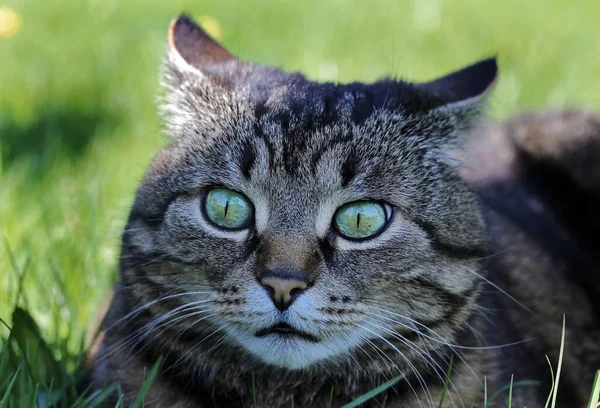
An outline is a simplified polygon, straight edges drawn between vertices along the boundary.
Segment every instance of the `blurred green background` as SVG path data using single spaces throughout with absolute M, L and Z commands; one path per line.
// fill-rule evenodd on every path
M 370 1 L 316 0 L 161 1 L 141 0 L 0 0 L 0 318 L 11 326 L 13 307 L 18 303 L 30 311 L 49 344 L 62 344 L 62 352 L 76 351 L 116 275 L 120 235 L 136 186 L 153 154 L 167 142 L 156 113 L 156 96 L 160 94 L 159 73 L 169 20 L 184 11 L 205 24 L 206 29 L 238 57 L 302 72 L 312 79 L 344 82 L 353 80 L 370 81 L 386 75 L 424 81 L 493 54 L 499 57 L 500 79 L 491 100 L 491 116 L 501 119 L 518 110 L 565 106 L 600 109 L 600 3 L 596 0 L 572 0 L 568 2 L 529 1 L 389 0 Z M 0 327 L 0 347 L 9 330 Z

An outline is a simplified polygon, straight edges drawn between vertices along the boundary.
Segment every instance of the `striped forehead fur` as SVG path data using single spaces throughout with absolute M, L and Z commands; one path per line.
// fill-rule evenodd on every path
M 442 160 L 445 151 L 460 144 L 464 132 L 481 107 L 476 105 L 468 109 L 455 109 L 443 107 L 424 113 L 410 113 L 404 109 L 394 110 L 393 101 L 383 101 L 381 108 L 375 106 L 374 97 L 366 90 L 359 91 L 332 84 L 322 84 L 324 91 L 320 93 L 301 76 L 295 74 L 293 82 L 268 87 L 228 86 L 192 72 L 183 74 L 167 64 L 168 89 L 162 110 L 170 132 L 176 142 L 196 144 L 200 148 L 209 148 L 216 139 L 229 140 L 227 156 L 245 173 L 253 163 L 253 156 L 258 145 L 267 148 L 270 165 L 279 166 L 292 174 L 313 174 L 321 157 L 328 151 L 338 151 L 346 160 L 337 166 L 345 185 L 362 168 L 370 167 L 367 162 L 374 164 L 382 151 L 402 161 L 412 149 Z M 355 157 L 361 157 L 360 164 Z

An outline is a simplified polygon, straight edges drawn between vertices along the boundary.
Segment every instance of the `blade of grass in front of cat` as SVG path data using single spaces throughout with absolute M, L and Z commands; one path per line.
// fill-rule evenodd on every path
M 116 408 L 122 408 L 123 406 L 123 399 L 124 395 L 122 394 L 120 394 L 119 398 L 115 407 Z
M 367 393 L 359 397 L 353 401 L 345 405 L 341 408 L 355 408 L 379 394 L 395 384 L 404 378 L 404 375 L 400 375 L 396 377 L 379 386 Z
M 484 376 L 484 408 L 488 408 L 489 404 L 488 406 L 487 389 L 487 378 L 488 377 Z
M 565 328 L 566 316 L 567 315 L 563 314 L 563 321 L 561 339 L 561 344 L 560 348 L 559 357 L 556 376 L 554 384 L 554 390 L 552 398 L 552 403 L 551 408 L 555 408 L 558 388 L 559 383 L 563 357 L 564 352 L 565 336 Z
M 514 375 L 515 374 L 511 375 L 511 379 L 510 383 L 509 394 L 508 408 L 512 408 L 512 397 L 513 387 Z
M 444 383 L 444 385 L 440 399 L 439 408 L 442 408 L 446 393 L 449 385 L 450 377 L 452 370 L 453 360 L 454 354 L 452 354 L 450 358 L 448 369 Z
M 600 406 L 600 371 L 599 369 L 596 373 L 593 384 L 589 402 L 588 404 L 588 408 L 595 408 L 599 406 Z
M 159 358 L 154 365 L 148 376 L 146 378 L 146 372 L 144 369 L 144 380 L 141 389 L 133 403 L 130 406 L 130 408 L 136 408 L 140 406 L 144 407 L 145 397 L 150 387 L 158 372 L 158 370 L 161 364 L 161 359 Z
M 81 407 L 97 407 L 104 403 L 108 397 L 116 391 L 116 387 L 113 385 L 100 392 L 95 393 L 86 399 L 81 405 Z
M 490 398 L 488 402 L 491 405 L 501 394 L 507 390 L 509 390 L 509 393 L 512 393 L 512 388 L 516 387 L 529 386 L 539 386 L 541 383 L 535 380 L 524 380 L 518 381 L 513 383 L 512 381 L 514 376 L 511 376 L 511 383 L 503 386 L 494 393 Z
M 120 384 L 117 384 L 117 395 L 119 395 L 119 398 L 115 407 L 116 408 L 123 408 L 124 406 L 124 393 L 122 389 Z
M 555 378 L 553 369 L 552 365 L 548 356 L 546 354 L 546 357 L 549 367 L 551 375 L 551 386 L 547 400 L 545 405 L 544 408 L 548 408 L 549 405 L 554 391 L 554 386 Z
M 84 407 L 92 401 L 94 397 L 100 394 L 102 390 L 96 390 L 90 394 L 91 386 L 91 384 L 82 391 L 79 394 L 77 398 L 72 404 L 73 408 L 78 407 Z

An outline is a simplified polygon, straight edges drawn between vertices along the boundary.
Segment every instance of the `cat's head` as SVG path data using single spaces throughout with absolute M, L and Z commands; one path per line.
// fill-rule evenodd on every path
M 485 248 L 483 225 L 473 193 L 457 176 L 446 151 L 458 144 L 479 113 L 481 101 L 496 77 L 496 61 L 489 59 L 428 83 L 410 83 L 388 79 L 371 84 L 314 83 L 301 76 L 239 60 L 211 39 L 189 19 L 182 17 L 171 23 L 166 79 L 167 89 L 163 112 L 172 141 L 155 159 L 139 189 L 124 238 L 122 270 L 123 281 L 138 305 L 169 298 L 169 308 L 153 303 L 155 317 L 170 314 L 171 327 L 195 339 L 197 353 L 206 352 L 202 338 L 223 339 L 212 343 L 216 352 L 227 345 L 245 350 L 245 356 L 276 366 L 297 369 L 340 360 L 369 344 L 392 345 L 409 357 L 415 354 L 401 338 L 417 343 L 425 338 L 414 335 L 418 330 L 431 339 L 428 344 L 452 341 L 461 328 L 480 289 L 479 262 Z

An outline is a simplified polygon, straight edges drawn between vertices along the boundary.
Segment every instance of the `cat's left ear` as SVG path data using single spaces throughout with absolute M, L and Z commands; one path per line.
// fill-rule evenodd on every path
M 495 57 L 481 61 L 429 82 L 414 84 L 415 87 L 425 100 L 425 104 L 428 109 L 434 109 L 442 107 L 455 108 L 459 109 L 463 108 L 468 109 L 475 106 L 484 99 L 492 88 L 496 80 L 498 72 L 498 68 Z
M 223 47 L 213 39 L 199 26 L 188 16 L 183 15 L 172 21 L 169 30 L 168 40 L 169 54 L 169 59 L 179 71 L 196 71 L 197 73 L 206 74 L 216 71 L 220 65 L 237 60 Z

